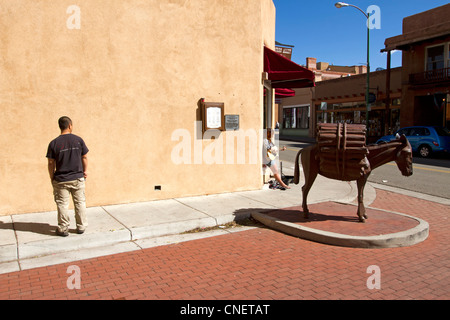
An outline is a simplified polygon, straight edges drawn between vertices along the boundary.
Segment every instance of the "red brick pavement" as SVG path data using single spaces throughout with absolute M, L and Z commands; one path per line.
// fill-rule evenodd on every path
M 280 209 L 275 210 L 266 214 L 278 219 L 318 230 L 326 231 L 355 236 L 375 236 L 383 234 L 395 233 L 411 229 L 417 226 L 420 223 L 415 219 L 401 215 L 393 214 L 390 212 L 368 208 L 366 209 L 366 213 L 369 218 L 365 223 L 360 223 L 357 214 L 357 206 L 329 201 L 310 205 L 309 206 L 310 213 L 308 218 L 304 218 L 302 211 L 302 207 L 298 206 Z
M 377 198 L 372 207 L 392 210 L 416 216 L 428 221 L 430 225 L 430 237 L 423 242 L 410 247 L 383 249 L 360 249 L 337 247 L 303 240 L 264 228 L 260 228 L 237 233 L 85 260 L 0 275 L 0 299 L 195 299 L 231 299 L 235 300 L 264 299 L 450 299 L 450 236 L 449 231 L 450 207 L 377 189 Z M 81 289 L 67 289 L 67 267 L 76 264 L 81 270 Z M 369 290 L 366 284 L 368 277 L 367 268 L 371 265 L 378 265 L 381 271 L 381 288 Z

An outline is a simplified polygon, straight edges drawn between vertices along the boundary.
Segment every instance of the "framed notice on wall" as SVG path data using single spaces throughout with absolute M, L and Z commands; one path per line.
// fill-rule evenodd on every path
M 224 111 L 224 103 L 210 102 L 203 102 L 202 109 L 203 131 L 209 130 L 210 129 L 214 129 L 218 130 L 223 131 L 225 130 Z

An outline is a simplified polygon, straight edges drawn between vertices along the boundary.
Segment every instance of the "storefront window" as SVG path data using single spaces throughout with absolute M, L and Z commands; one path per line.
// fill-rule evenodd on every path
M 392 106 L 399 106 L 401 103 L 401 99 L 397 98 L 395 99 L 393 99 L 391 103 Z
M 297 108 L 297 120 L 298 128 L 306 129 L 309 128 L 309 107 L 299 107 L 301 108 Z
M 303 106 L 299 107 L 285 108 L 283 110 L 283 128 L 288 129 L 309 129 L 309 106 Z
M 344 104 L 328 104 L 328 109 L 321 108 L 321 105 L 316 105 L 316 119 L 317 123 L 336 123 L 359 124 L 366 124 L 366 108 L 365 103 L 359 102 L 351 102 Z M 372 109 L 369 114 L 369 122 L 367 127 L 368 133 L 368 143 L 374 143 L 378 137 L 384 136 L 385 124 L 385 100 L 381 100 L 371 105 Z M 392 133 L 400 128 L 400 111 L 401 99 L 396 98 L 391 100 L 390 120 L 388 132 Z M 332 112 L 330 112 L 330 106 L 332 106 Z
M 400 129 L 400 109 L 392 109 L 390 115 L 391 113 L 390 125 L 391 123 L 391 128 L 389 129 L 389 133 L 392 134 L 398 130 Z
M 384 116 L 384 112 L 380 111 L 371 111 L 369 114 L 369 124 L 367 128 L 369 137 L 377 137 L 382 136 L 382 129 L 384 124 L 383 117 Z
M 283 128 L 287 129 L 291 128 L 291 117 L 292 109 L 290 108 L 288 109 L 283 109 Z

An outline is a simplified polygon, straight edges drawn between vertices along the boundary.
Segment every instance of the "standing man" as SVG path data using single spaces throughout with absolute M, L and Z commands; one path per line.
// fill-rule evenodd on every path
M 58 219 L 58 227 L 55 234 L 65 237 L 69 235 L 68 231 L 70 220 L 68 213 L 70 194 L 72 195 L 75 213 L 77 232 L 79 234 L 83 234 L 87 226 L 85 192 L 85 180 L 87 176 L 87 170 L 88 162 L 87 157 L 88 149 L 82 138 L 72 134 L 73 126 L 71 119 L 63 115 L 58 121 L 61 132 L 60 136 L 50 142 L 46 156 L 48 159 L 48 170 L 53 188 L 54 199 L 57 205 Z

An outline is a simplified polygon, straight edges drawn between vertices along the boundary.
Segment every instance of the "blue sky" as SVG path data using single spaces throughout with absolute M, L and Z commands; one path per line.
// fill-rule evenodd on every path
M 276 8 L 276 41 L 286 44 L 294 45 L 292 61 L 304 65 L 307 57 L 316 57 L 318 62 L 326 62 L 336 65 L 357 65 L 366 63 L 366 19 L 363 14 L 353 7 L 346 7 L 338 9 L 333 5 L 339 0 L 273 0 Z M 379 7 L 381 20 L 380 29 L 370 29 L 370 63 L 372 72 L 378 67 L 386 68 L 386 54 L 380 53 L 386 38 L 402 34 L 402 18 L 447 4 L 447 0 L 351 0 L 343 1 L 359 7 L 365 12 L 370 5 L 375 5 Z M 391 58 L 391 67 L 401 66 L 401 52 L 393 52 Z

